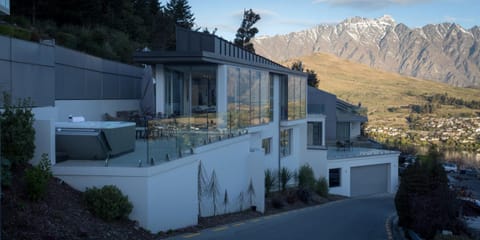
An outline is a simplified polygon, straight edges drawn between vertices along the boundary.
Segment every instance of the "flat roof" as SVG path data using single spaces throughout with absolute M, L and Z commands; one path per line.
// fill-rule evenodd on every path
M 177 27 L 176 36 L 176 51 L 143 51 L 134 53 L 133 60 L 137 62 L 149 64 L 185 64 L 203 63 L 226 64 L 236 65 L 263 69 L 282 74 L 290 74 L 301 75 L 307 77 L 307 73 L 293 70 L 257 54 L 250 52 L 227 41 L 217 36 L 205 33 L 188 30 Z

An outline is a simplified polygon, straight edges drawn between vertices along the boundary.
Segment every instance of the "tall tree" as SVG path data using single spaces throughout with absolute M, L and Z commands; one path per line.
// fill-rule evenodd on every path
M 317 76 L 317 73 L 313 70 L 304 68 L 303 62 L 299 60 L 296 61 L 291 64 L 291 69 L 294 70 L 304 72 L 308 73 L 307 82 L 308 85 L 313 87 L 318 88 L 320 81 Z
M 169 0 L 171 1 L 166 4 L 165 12 L 169 17 L 173 19 L 176 24 L 181 27 L 188 29 L 192 29 L 194 25 L 194 22 L 195 18 L 192 12 L 187 0 Z
M 160 10 L 157 14 L 153 23 L 152 30 L 152 36 L 151 45 L 152 49 L 157 50 L 171 50 L 175 49 L 175 21 L 172 16 L 166 13 L 166 9 L 160 5 Z
M 306 71 L 308 75 L 307 79 L 307 83 L 308 85 L 313 87 L 318 88 L 320 81 L 317 76 L 317 74 L 314 70 L 308 69 L 306 69 Z
M 255 52 L 253 44 L 249 41 L 259 32 L 257 28 L 252 26 L 257 22 L 257 21 L 261 19 L 260 15 L 256 13 L 251 9 L 247 10 L 244 10 L 243 20 L 242 21 L 241 25 L 237 31 L 236 38 L 235 36 L 234 43 L 236 45 L 242 47 L 251 52 Z

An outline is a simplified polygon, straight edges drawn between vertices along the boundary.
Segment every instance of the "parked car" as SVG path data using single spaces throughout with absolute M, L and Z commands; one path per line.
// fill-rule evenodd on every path
M 456 164 L 452 163 L 444 163 L 443 165 L 445 172 L 450 173 L 457 172 L 458 170 L 458 168 Z

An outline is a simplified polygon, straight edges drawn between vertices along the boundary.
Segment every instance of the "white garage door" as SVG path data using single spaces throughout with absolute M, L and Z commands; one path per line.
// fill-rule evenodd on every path
M 378 164 L 380 165 L 375 165 L 356 167 L 351 167 L 351 177 L 350 181 L 351 192 L 351 196 L 372 195 L 370 194 L 384 193 L 388 192 L 388 185 L 390 164 Z

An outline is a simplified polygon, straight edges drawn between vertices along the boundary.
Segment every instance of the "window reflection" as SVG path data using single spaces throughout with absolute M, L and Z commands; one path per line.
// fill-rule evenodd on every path
M 269 77 L 267 72 L 236 67 L 228 67 L 227 91 L 228 111 L 228 122 L 229 126 L 235 128 L 253 126 L 266 123 L 272 121 L 273 88 L 271 79 Z

